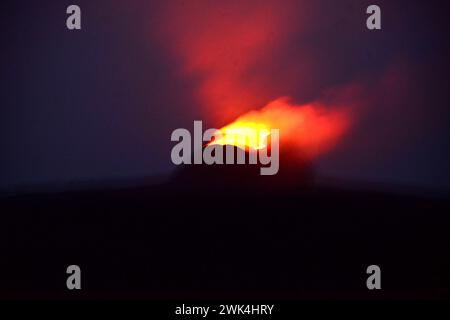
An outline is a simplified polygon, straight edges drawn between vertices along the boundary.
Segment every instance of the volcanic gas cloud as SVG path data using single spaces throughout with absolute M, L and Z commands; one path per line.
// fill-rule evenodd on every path
M 249 130 L 261 130 L 280 129 L 280 146 L 289 145 L 299 149 L 302 154 L 312 158 L 328 150 L 336 144 L 348 128 L 350 122 L 348 110 L 315 102 L 304 105 L 294 105 L 285 96 L 289 95 L 285 88 L 291 88 L 291 82 L 309 76 L 295 65 L 289 66 L 273 62 L 275 58 L 279 57 L 292 29 L 290 12 L 293 10 L 288 1 L 244 1 L 228 1 L 220 4 L 212 1 L 171 1 L 166 3 L 161 13 L 162 23 L 157 35 L 174 55 L 182 62 L 184 76 L 199 82 L 198 97 L 205 118 L 213 122 L 224 131 L 231 128 L 237 132 L 245 132 Z M 293 74 L 292 70 L 298 70 L 297 74 Z

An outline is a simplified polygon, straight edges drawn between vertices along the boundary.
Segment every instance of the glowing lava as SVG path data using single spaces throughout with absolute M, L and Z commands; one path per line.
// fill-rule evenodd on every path
M 220 129 L 216 134 L 216 139 L 209 144 L 214 145 L 232 145 L 257 150 L 266 148 L 268 144 L 267 138 L 270 134 L 270 128 L 263 123 L 250 122 L 242 121 L 236 121 L 231 124 Z
M 299 153 L 299 158 L 313 158 L 334 147 L 349 127 L 349 112 L 330 104 L 313 103 L 302 105 L 293 105 L 285 98 L 276 99 L 259 110 L 248 112 L 249 107 L 261 106 L 281 93 L 297 91 L 310 80 L 315 80 L 320 74 L 316 67 L 316 58 L 308 52 L 297 52 L 294 60 L 284 61 L 287 56 L 284 49 L 288 43 L 309 30 L 306 22 L 299 21 L 297 8 L 302 6 L 302 1 L 277 1 L 273 0 L 225 1 L 219 5 L 214 1 L 203 0 L 195 1 L 173 0 L 161 7 L 161 26 L 155 29 L 155 35 L 180 62 L 180 72 L 184 75 L 192 78 L 197 98 L 204 109 L 203 116 L 212 123 L 220 123 L 224 124 L 240 115 L 235 121 L 218 130 L 210 145 L 231 145 L 250 150 L 263 150 L 271 148 L 272 141 L 270 133 L 272 129 L 279 129 L 279 147 L 289 154 Z
M 280 98 L 270 103 L 260 110 L 255 111 L 251 111 L 241 116 L 230 124 L 218 130 L 216 137 L 210 144 L 225 145 L 232 145 L 240 147 L 244 146 L 256 150 L 262 149 L 269 146 L 268 139 L 271 129 L 279 129 L 280 137 L 280 147 L 287 146 L 292 149 L 296 149 L 308 158 L 313 158 L 333 148 L 349 127 L 349 115 L 346 110 L 333 108 L 331 109 L 319 104 L 310 104 L 299 106 L 288 103 L 288 98 Z

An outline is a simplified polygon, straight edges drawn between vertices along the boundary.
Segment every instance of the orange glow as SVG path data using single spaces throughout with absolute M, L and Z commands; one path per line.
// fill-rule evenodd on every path
M 348 128 L 349 124 L 349 114 L 344 110 L 331 110 L 319 104 L 311 104 L 300 106 L 290 104 L 287 98 L 279 98 L 257 111 L 251 111 L 243 115 L 230 124 L 220 129 L 218 138 L 209 144 L 244 146 L 257 150 L 267 147 L 267 139 L 270 134 L 270 129 L 279 129 L 280 139 L 280 147 L 287 146 L 297 149 L 304 156 L 313 158 L 333 148 L 338 141 Z
M 307 157 L 313 158 L 333 148 L 348 129 L 350 116 L 348 111 L 327 104 L 313 103 L 305 105 L 292 105 L 287 98 L 278 98 L 259 110 L 250 111 L 287 92 L 295 92 L 304 87 L 306 92 L 310 91 L 309 82 L 316 83 L 320 75 L 316 57 L 309 51 L 295 50 L 295 61 L 286 60 L 285 50 L 292 40 L 307 32 L 311 17 L 306 13 L 298 15 L 305 10 L 296 10 L 303 6 L 302 2 L 296 1 L 256 0 L 245 1 L 231 0 L 223 2 L 219 5 L 215 1 L 201 0 L 195 1 L 173 0 L 161 7 L 161 24 L 156 33 L 158 37 L 180 63 L 180 70 L 183 75 L 193 79 L 193 88 L 199 106 L 203 108 L 202 117 L 212 123 L 228 124 L 217 131 L 219 135 L 210 144 L 222 145 L 229 144 L 255 150 L 263 149 L 270 146 L 270 129 L 279 129 L 279 148 L 287 148 L 294 153 L 298 152 L 301 158 Z
M 270 129 L 263 123 L 250 122 L 242 121 L 236 121 L 225 127 L 219 130 L 218 134 L 219 138 L 215 140 L 210 143 L 212 145 L 232 145 L 236 146 L 243 147 L 255 150 L 263 149 L 267 147 L 267 138 L 270 134 Z

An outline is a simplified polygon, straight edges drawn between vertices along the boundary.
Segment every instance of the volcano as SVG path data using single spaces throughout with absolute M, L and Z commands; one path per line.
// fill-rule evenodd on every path
M 176 170 L 170 185 L 180 188 L 215 190 L 236 190 L 258 192 L 279 192 L 288 189 L 307 188 L 312 186 L 313 182 L 313 169 L 312 162 L 305 157 L 299 156 L 298 150 L 290 148 L 282 148 L 280 151 L 279 170 L 277 174 L 269 176 L 261 175 L 260 172 L 261 164 L 249 164 L 248 161 L 244 164 L 237 164 L 237 158 L 238 152 L 243 152 L 247 161 L 250 156 L 249 150 L 244 150 L 235 146 L 225 145 L 221 147 L 224 155 L 232 149 L 235 159 L 234 164 L 213 164 L 185 165 Z

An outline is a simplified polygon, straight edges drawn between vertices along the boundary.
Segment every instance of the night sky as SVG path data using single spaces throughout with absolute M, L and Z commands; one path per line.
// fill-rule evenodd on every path
M 315 160 L 318 177 L 349 181 L 450 191 L 450 124 L 449 92 L 450 52 L 449 1 L 355 1 L 351 0 L 255 1 L 128 1 L 78 1 L 82 14 L 82 31 L 69 31 L 66 27 L 66 7 L 74 3 L 65 1 L 6 1 L 1 4 L 2 20 L 0 143 L 0 189 L 5 190 L 19 186 L 148 177 L 167 173 L 174 169 L 170 159 L 170 133 L 177 128 L 192 128 L 193 120 L 203 120 L 207 127 L 221 127 L 252 108 L 258 108 L 281 96 L 289 96 L 297 105 L 317 101 L 348 106 L 352 111 L 352 126 L 335 148 Z M 366 7 L 375 3 L 382 8 L 382 31 L 366 30 Z

